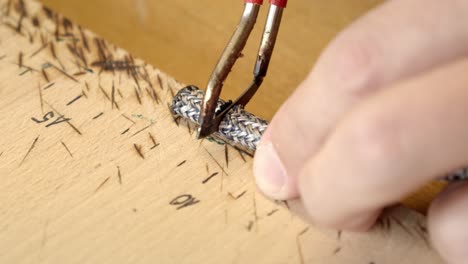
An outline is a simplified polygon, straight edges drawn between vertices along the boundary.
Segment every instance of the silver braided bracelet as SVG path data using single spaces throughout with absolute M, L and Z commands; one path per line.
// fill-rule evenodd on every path
M 246 111 L 240 106 L 234 106 L 225 116 L 221 122 L 218 131 L 213 135 L 214 137 L 241 149 L 251 154 L 255 152 L 258 143 L 261 137 L 268 126 L 268 122 Z M 175 115 L 183 117 L 197 125 L 199 124 L 199 119 L 201 106 L 204 94 L 203 91 L 194 86 L 187 86 L 179 91 L 173 100 L 172 110 Z M 216 111 L 218 112 L 227 102 L 220 100 L 218 102 Z
M 268 126 L 268 121 L 257 117 L 246 111 L 240 106 L 234 106 L 225 116 L 221 123 L 218 131 L 213 135 L 217 138 L 227 143 L 253 154 L 262 135 Z M 172 110 L 175 115 L 185 118 L 198 126 L 201 105 L 203 98 L 203 91 L 194 86 L 187 86 L 178 92 L 173 101 Z M 444 179 L 448 181 L 455 181 L 468 180 L 468 168 L 464 168 L 448 175 Z M 216 111 L 220 111 L 222 107 L 226 102 L 219 99 Z

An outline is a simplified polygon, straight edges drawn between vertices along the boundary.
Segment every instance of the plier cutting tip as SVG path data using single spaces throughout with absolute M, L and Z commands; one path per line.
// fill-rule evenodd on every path
M 216 111 L 217 105 L 223 85 L 236 61 L 241 55 L 257 19 L 263 0 L 244 0 L 245 4 L 243 13 L 240 21 L 235 31 L 215 67 L 208 83 L 201 107 L 197 137 L 202 138 L 206 137 L 217 131 L 220 123 L 225 115 L 233 106 L 238 105 L 245 106 L 255 94 L 262 83 L 266 75 L 278 34 L 284 8 L 285 8 L 288 0 L 270 0 L 270 6 L 264 31 L 257 57 L 254 69 L 254 77 L 252 82 L 246 90 L 234 101 L 230 101 L 217 112 Z

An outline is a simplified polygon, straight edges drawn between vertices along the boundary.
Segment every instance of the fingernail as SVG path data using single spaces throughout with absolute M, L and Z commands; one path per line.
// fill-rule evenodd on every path
M 272 143 L 270 142 L 266 142 L 259 145 L 256 151 L 254 165 L 254 172 L 258 188 L 262 191 L 265 195 L 270 196 L 275 199 L 283 199 L 285 194 L 282 193 L 287 180 L 287 176 L 283 165 Z

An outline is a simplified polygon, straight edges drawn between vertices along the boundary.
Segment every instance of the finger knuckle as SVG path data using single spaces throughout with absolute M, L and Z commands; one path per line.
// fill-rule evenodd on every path
M 372 168 L 373 168 L 379 171 L 391 169 L 401 156 L 403 152 L 399 130 L 399 121 L 395 119 L 392 115 L 385 113 L 373 113 L 371 114 L 363 115 L 356 119 L 350 127 L 349 138 L 349 143 L 351 146 L 351 153 L 355 153 L 355 158 L 363 164 L 370 164 L 373 166 L 366 166 Z
M 330 62 L 327 66 L 327 71 L 332 73 L 336 82 L 340 84 L 335 86 L 344 90 L 344 92 L 359 96 L 367 93 L 378 88 L 378 84 L 381 80 L 381 74 L 379 70 L 379 62 L 381 58 L 381 53 L 380 46 L 377 40 L 368 33 L 362 33 L 355 30 L 351 30 L 343 33 L 334 41 L 329 50 Z

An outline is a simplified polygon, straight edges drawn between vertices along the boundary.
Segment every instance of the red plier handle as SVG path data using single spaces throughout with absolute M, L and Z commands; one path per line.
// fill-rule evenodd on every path
M 270 4 L 283 8 L 286 8 L 287 2 L 287 0 L 269 0 Z M 263 4 L 263 0 L 245 0 L 245 3 L 251 3 L 261 5 Z
M 253 81 L 240 97 L 233 102 L 230 102 L 222 108 L 220 113 L 216 113 L 216 108 L 223 85 L 237 59 L 240 57 L 257 19 L 260 8 L 264 0 L 244 0 L 245 4 L 244 10 L 240 21 L 232 37 L 221 56 L 209 80 L 202 104 L 199 119 L 198 138 L 203 138 L 217 131 L 220 123 L 225 114 L 235 105 L 240 105 L 245 106 L 255 94 L 266 75 L 268 67 L 276 41 L 282 17 L 283 11 L 287 4 L 287 0 L 269 0 L 270 7 L 254 70 L 254 77 Z

